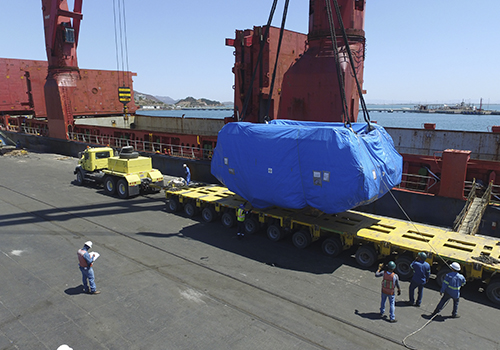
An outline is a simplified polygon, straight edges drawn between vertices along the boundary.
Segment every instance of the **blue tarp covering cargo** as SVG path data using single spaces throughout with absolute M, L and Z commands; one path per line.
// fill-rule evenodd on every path
M 381 197 L 394 186 L 400 183 L 402 174 L 402 158 L 395 149 L 391 138 L 381 126 L 371 124 L 369 133 L 367 123 L 354 123 L 351 130 L 339 123 L 304 122 L 284 120 L 275 120 L 267 124 L 257 124 L 242 122 L 227 123 L 219 133 L 211 164 L 212 174 L 228 188 L 248 201 L 256 208 L 265 208 L 271 206 L 299 209 L 309 206 L 330 214 L 344 211 L 373 201 Z

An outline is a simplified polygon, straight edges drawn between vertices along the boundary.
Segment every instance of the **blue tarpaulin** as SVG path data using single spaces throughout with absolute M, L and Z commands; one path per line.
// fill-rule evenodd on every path
M 392 139 L 382 127 L 375 124 L 353 123 L 350 129 L 339 123 L 305 122 L 285 120 L 274 120 L 267 124 L 258 124 L 243 122 L 228 123 L 219 131 L 217 144 L 212 158 L 211 169 L 213 175 L 232 191 L 244 198 L 255 208 L 264 208 L 272 206 L 299 209 L 309 206 L 329 214 L 341 212 L 362 205 L 367 204 L 381 197 L 394 186 L 400 183 L 402 174 L 402 158 L 395 149 Z

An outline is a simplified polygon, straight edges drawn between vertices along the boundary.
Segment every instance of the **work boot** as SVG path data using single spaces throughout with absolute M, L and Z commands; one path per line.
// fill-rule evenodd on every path
M 396 323 L 398 321 L 396 319 L 392 319 L 388 322 L 392 323 Z
M 453 317 L 451 318 L 460 318 L 460 315 L 456 314 L 451 316 Z
M 88 294 L 95 295 L 102 293 L 101 292 L 96 290 L 97 291 L 95 291 L 92 292 L 92 291 Z

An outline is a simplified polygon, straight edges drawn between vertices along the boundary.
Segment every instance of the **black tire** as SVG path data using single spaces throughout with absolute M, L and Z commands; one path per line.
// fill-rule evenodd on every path
M 180 207 L 180 203 L 179 203 L 177 198 L 171 197 L 172 198 L 168 199 L 167 204 L 168 210 L 173 213 L 178 211 Z
M 77 169 L 76 174 L 76 179 L 75 181 L 76 185 L 81 186 L 83 185 L 84 181 L 84 175 L 82 170 L 81 169 Z
M 303 249 L 310 245 L 312 241 L 312 239 L 311 235 L 307 232 L 299 230 L 300 231 L 295 232 L 292 237 L 292 241 L 296 248 Z
M 409 280 L 413 275 L 413 271 L 411 267 L 411 263 L 415 260 L 411 257 L 406 255 L 402 255 L 397 258 L 395 262 L 396 264 L 396 268 L 395 270 L 401 280 Z
M 374 248 L 371 246 L 365 245 L 361 245 L 356 252 L 355 257 L 358 264 L 363 267 L 371 267 L 376 261 L 378 257 L 376 252 Z
M 189 217 L 193 217 L 197 214 L 197 210 L 196 206 L 192 203 L 186 203 L 184 206 L 184 210 L 185 214 Z
M 284 232 L 281 227 L 275 224 L 272 224 L 268 226 L 267 231 L 267 235 L 270 240 L 276 242 L 284 238 L 285 236 Z
M 209 223 L 215 220 L 216 216 L 216 214 L 215 210 L 211 207 L 205 207 L 202 211 L 202 217 L 203 221 Z
M 330 237 L 326 239 L 325 239 L 322 244 L 322 251 L 327 255 L 332 257 L 336 257 L 342 253 L 343 249 L 343 245 L 340 239 L 336 237 Z
M 131 153 L 121 153 L 119 157 L 119 158 L 124 159 L 134 159 L 139 157 L 139 153 L 137 152 L 133 152 Z
M 226 228 L 231 228 L 235 226 L 236 220 L 234 213 L 228 211 L 223 214 L 221 218 L 222 225 Z
M 105 176 L 104 181 L 104 190 L 106 194 L 110 195 L 114 195 L 116 192 L 116 183 L 115 179 L 111 176 L 107 175 L 109 176 Z
M 487 296 L 490 300 L 491 301 L 497 305 L 500 305 L 500 279 L 491 280 L 486 289 L 486 292 Z
M 259 229 L 259 225 L 257 221 L 253 218 L 247 216 L 244 222 L 245 230 L 245 231 L 248 235 L 252 235 L 256 233 L 258 230 Z
M 438 272 L 436 275 L 436 282 L 439 287 L 441 287 L 443 283 L 445 277 L 450 271 L 451 273 L 451 269 L 446 266 L 443 266 Z
M 125 199 L 129 197 L 129 189 L 128 182 L 124 179 L 119 179 L 116 185 L 116 190 L 119 197 L 120 198 Z

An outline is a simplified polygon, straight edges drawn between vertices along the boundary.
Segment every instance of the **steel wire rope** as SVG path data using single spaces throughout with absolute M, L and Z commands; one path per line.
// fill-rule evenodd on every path
M 113 9 L 114 27 L 115 47 L 115 51 L 117 70 L 117 78 L 118 86 L 120 86 L 120 73 L 119 75 L 120 69 L 119 51 L 118 42 L 117 28 L 116 9 L 116 1 L 118 0 L 113 0 Z
M 338 51 L 335 28 L 331 6 L 331 0 L 325 0 L 326 4 L 328 20 L 329 21 L 330 37 L 332 42 L 332 46 L 334 54 L 334 58 L 336 69 L 338 83 L 341 97 L 342 113 L 342 117 L 344 124 L 344 126 L 350 128 L 351 126 L 345 94 L 344 76 L 340 66 L 340 59 Z
M 241 115 L 241 121 L 245 120 L 249 102 L 253 85 L 259 65 L 261 65 L 262 57 L 263 55 L 264 43 L 267 39 L 270 28 L 271 23 L 274 16 L 274 13 L 276 9 L 278 0 L 274 0 L 270 12 L 263 37 L 262 38 L 261 44 L 257 60 L 248 89 L 247 93 L 246 93 Z
M 333 0 L 334 2 L 336 12 L 339 23 L 342 33 L 343 38 L 346 46 L 346 50 L 348 54 L 350 63 L 353 71 L 356 83 L 358 94 L 362 107 L 364 118 L 367 123 L 370 124 L 370 119 L 367 107 L 366 106 L 359 81 L 357 77 L 353 59 L 347 35 L 340 11 L 339 5 L 337 0 Z
M 289 4 L 289 0 L 286 0 L 285 2 L 282 19 L 280 30 L 280 34 L 278 44 L 274 69 L 271 83 L 269 93 L 266 110 L 263 117 L 269 119 L 269 113 L 271 105 L 272 97 L 273 90 L 277 71 L 279 56 L 282 44 L 282 42 L 284 30 L 287 14 Z

